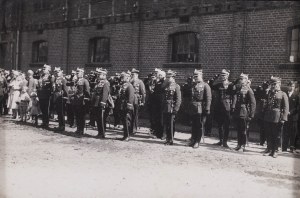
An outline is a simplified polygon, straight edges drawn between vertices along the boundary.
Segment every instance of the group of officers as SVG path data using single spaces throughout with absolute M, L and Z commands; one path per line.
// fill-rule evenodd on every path
M 99 68 L 86 75 L 84 69 L 78 68 L 66 77 L 60 67 L 55 67 L 52 75 L 50 65 L 44 65 L 42 70 L 35 71 L 36 84 L 35 85 L 40 104 L 42 119 L 42 127 L 49 127 L 49 113 L 50 100 L 53 104 L 56 112 L 59 125 L 55 130 L 60 131 L 65 131 L 65 111 L 67 115 L 67 120 L 71 127 L 75 125 L 74 120 L 76 120 L 76 134 L 83 135 L 86 124 L 86 114 L 90 115 L 90 125 L 95 126 L 96 121 L 98 132 L 97 138 L 105 138 L 106 124 L 107 117 L 113 112 L 115 126 L 121 121 L 123 125 L 123 141 L 128 141 L 130 137 L 137 132 L 140 107 L 147 105 L 149 112 L 152 135 L 165 141 L 165 146 L 174 144 L 175 123 L 182 101 L 182 91 L 187 102 L 185 109 L 191 120 L 191 137 L 188 145 L 194 148 L 198 148 L 206 123 L 211 117 L 211 109 L 212 105 L 213 117 L 217 124 L 219 133 L 219 141 L 216 145 L 228 148 L 229 127 L 233 118 L 237 126 L 237 146 L 235 150 L 245 151 L 247 139 L 247 132 L 250 122 L 254 117 L 257 110 L 256 105 L 259 105 L 259 119 L 261 134 L 261 144 L 267 143 L 265 154 L 273 157 L 277 156 L 276 152 L 280 143 L 279 138 L 281 138 L 281 148 L 286 151 L 289 146 L 292 153 L 296 150 L 295 145 L 298 126 L 299 95 L 295 90 L 295 82 L 290 81 L 288 92 L 281 91 L 281 79 L 273 76 L 256 90 L 257 96 L 250 87 L 251 83 L 247 74 L 241 74 L 235 82 L 228 81 L 230 70 L 223 69 L 220 74 L 205 83 L 203 79 L 203 70 L 195 69 L 189 83 L 184 86 L 184 90 L 175 82 L 176 72 L 170 70 L 166 71 L 155 69 L 144 82 L 139 77 L 139 71 L 135 69 L 107 78 L 107 69 Z

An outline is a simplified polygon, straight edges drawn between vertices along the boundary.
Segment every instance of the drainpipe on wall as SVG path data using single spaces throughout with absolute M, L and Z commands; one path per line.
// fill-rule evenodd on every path
M 65 2 L 66 11 L 65 14 L 65 20 L 67 25 L 66 29 L 67 27 L 67 31 L 66 36 L 67 36 L 66 51 L 66 72 L 68 75 L 69 71 L 69 53 L 70 37 L 69 39 L 70 35 L 69 20 L 70 16 L 69 18 L 69 1 L 67 0 Z
M 241 66 L 242 66 L 241 70 L 243 70 L 240 72 L 245 72 L 245 63 L 246 47 L 246 41 L 247 37 L 246 39 L 247 29 L 247 11 L 244 11 L 243 14 L 243 30 L 242 34 L 243 32 L 242 39 L 242 59 Z
M 20 32 L 22 24 L 22 0 L 18 1 L 17 7 L 18 11 L 18 21 L 16 35 L 16 45 L 15 62 L 15 68 L 16 70 L 21 69 L 21 66 L 19 64 L 19 58 L 20 46 L 21 40 L 20 36 Z
M 137 6 L 138 22 L 138 50 L 137 54 L 138 52 L 137 57 L 137 67 L 140 71 L 140 62 L 141 56 L 140 58 L 141 54 L 140 52 L 141 44 L 141 17 L 140 0 L 139 0 L 135 2 L 139 5 L 135 5 Z

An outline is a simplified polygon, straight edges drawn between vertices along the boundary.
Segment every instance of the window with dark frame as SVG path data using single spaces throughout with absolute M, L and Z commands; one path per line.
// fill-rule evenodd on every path
M 33 43 L 32 48 L 32 63 L 46 63 L 48 60 L 48 42 L 44 41 L 37 41 Z
M 172 50 L 171 61 L 174 62 L 193 62 L 195 63 L 199 61 L 199 34 L 195 32 L 179 32 L 181 33 L 176 33 L 172 35 L 171 36 Z
M 45 10 L 50 9 L 51 4 L 51 0 L 35 0 L 33 4 L 34 10 L 35 11 Z
M 291 29 L 291 33 L 290 50 L 290 56 L 293 56 L 294 58 L 294 62 L 300 62 L 300 26 L 296 26 Z
M 108 63 L 109 61 L 109 48 L 110 42 L 109 38 L 101 37 L 96 37 L 98 38 L 94 38 L 90 39 L 89 44 L 89 63 Z

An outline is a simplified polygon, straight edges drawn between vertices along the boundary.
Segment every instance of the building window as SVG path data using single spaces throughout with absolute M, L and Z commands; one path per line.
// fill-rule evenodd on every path
M 32 62 L 35 63 L 46 63 L 48 59 L 48 43 L 45 41 L 37 41 L 33 43 L 32 50 Z
M 291 40 L 290 45 L 291 43 L 290 50 L 290 61 L 293 62 L 300 62 L 300 26 L 295 26 L 297 27 L 293 27 L 291 31 Z
M 34 10 L 35 11 L 46 10 L 50 9 L 51 5 L 51 0 L 35 0 L 33 4 Z
M 89 62 L 92 63 L 108 63 L 109 61 L 109 38 L 92 38 L 94 39 L 90 39 L 89 46 Z
M 199 34 L 194 32 L 180 32 L 182 33 L 178 33 L 171 35 L 172 49 L 171 61 L 174 62 L 198 62 L 199 58 Z

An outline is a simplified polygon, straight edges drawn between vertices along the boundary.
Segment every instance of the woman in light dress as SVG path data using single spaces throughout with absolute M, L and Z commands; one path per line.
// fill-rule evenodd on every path
M 8 108 L 10 112 L 12 112 L 13 119 L 15 119 L 17 118 L 18 110 L 18 106 L 20 94 L 21 89 L 23 82 L 22 77 L 21 77 L 19 72 L 14 70 L 12 73 L 12 79 L 9 84 L 9 88 L 10 90 L 8 99 L 7 108 Z

